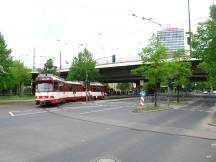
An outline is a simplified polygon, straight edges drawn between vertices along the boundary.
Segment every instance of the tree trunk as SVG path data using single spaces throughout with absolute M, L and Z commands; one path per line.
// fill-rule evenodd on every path
M 170 93 L 169 95 L 170 91 L 169 85 L 168 84 L 167 95 L 168 106 L 170 106 Z
M 155 89 L 154 98 L 155 98 L 154 101 L 154 106 L 157 107 L 157 89 Z
M 19 96 L 20 92 L 19 94 L 20 90 L 20 84 L 18 84 L 16 88 L 16 95 Z
M 24 84 L 22 83 L 20 83 L 20 96 L 24 96 Z
M 179 103 L 180 99 L 180 89 L 181 88 L 177 87 L 177 103 Z

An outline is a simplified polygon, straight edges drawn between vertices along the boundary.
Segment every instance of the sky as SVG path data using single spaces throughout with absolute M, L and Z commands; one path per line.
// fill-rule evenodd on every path
M 23 63 L 31 69 L 33 65 L 33 52 L 35 48 L 35 65 L 37 69 L 43 67 L 48 58 L 53 58 L 55 66 L 59 67 L 60 63 L 60 49 L 62 54 L 62 68 L 70 66 L 74 56 L 85 47 L 91 51 L 93 58 L 99 61 L 100 59 L 116 55 L 116 59 L 121 58 L 137 57 L 138 53 L 147 45 L 148 41 L 152 34 L 167 27 L 180 28 L 187 32 L 188 30 L 188 0 L 124 0 L 18 0 L 0 0 L 1 7 L 0 14 L 0 31 L 4 37 L 8 47 L 12 49 L 12 56 Z M 209 8 L 214 2 L 216 5 L 216 0 L 190 0 L 191 19 L 192 31 L 195 32 L 197 27 L 197 23 L 204 21 L 209 17 Z M 143 20 L 142 17 L 149 18 L 156 23 L 147 20 Z M 185 49 L 189 48 L 185 44 Z M 134 13 L 137 17 L 132 16 Z M 185 33 L 185 38 L 188 36 Z M 160 27 L 157 23 L 162 25 Z

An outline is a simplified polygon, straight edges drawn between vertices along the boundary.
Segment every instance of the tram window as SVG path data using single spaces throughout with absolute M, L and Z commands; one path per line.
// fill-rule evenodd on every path
M 78 91 L 78 85 L 75 85 L 75 91 Z
M 80 91 L 80 86 L 78 85 L 73 85 L 73 91 L 78 92 L 76 91 Z
M 95 92 L 99 92 L 100 90 L 100 86 L 93 86 L 93 91 Z
M 74 93 L 76 91 L 74 83 L 72 86 L 71 84 L 71 89 Z
M 68 91 L 69 89 L 68 85 L 69 86 L 70 85 L 64 84 L 64 91 Z
M 72 88 L 74 87 L 72 85 L 68 85 L 68 90 L 70 91 L 74 90 Z
M 81 86 L 77 85 L 77 91 L 80 91 L 80 87 Z
M 57 91 L 58 89 L 58 82 L 56 80 L 54 83 L 54 90 Z
M 44 83 L 38 83 L 36 86 L 36 91 L 39 92 L 48 92 L 52 91 L 52 84 L 50 83 L 46 83 L 42 82 Z
M 59 91 L 63 91 L 64 89 L 64 83 L 59 83 Z

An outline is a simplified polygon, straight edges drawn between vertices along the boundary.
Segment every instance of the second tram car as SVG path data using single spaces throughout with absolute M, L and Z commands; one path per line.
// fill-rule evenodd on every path
M 65 101 L 82 100 L 86 99 L 87 96 L 87 98 L 96 99 L 102 99 L 104 96 L 105 88 L 101 83 L 97 82 L 91 82 L 87 88 L 86 90 L 85 82 L 77 81 L 66 81 L 63 79 L 59 77 L 55 76 L 51 74 L 39 74 L 35 81 L 36 82 L 35 101 L 36 105 L 57 104 Z

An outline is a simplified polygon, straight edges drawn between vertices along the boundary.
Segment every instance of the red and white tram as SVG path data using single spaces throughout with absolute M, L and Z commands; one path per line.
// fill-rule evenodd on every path
M 36 105 L 57 104 L 65 101 L 82 100 L 86 99 L 86 96 L 90 97 L 93 99 L 102 99 L 104 96 L 105 88 L 101 83 L 97 82 L 91 82 L 86 91 L 85 82 L 77 81 L 66 81 L 63 79 L 53 75 L 49 74 L 39 74 L 35 81 L 36 82 L 36 86 L 35 97 L 36 97 L 35 101 Z

